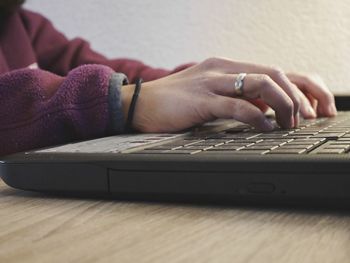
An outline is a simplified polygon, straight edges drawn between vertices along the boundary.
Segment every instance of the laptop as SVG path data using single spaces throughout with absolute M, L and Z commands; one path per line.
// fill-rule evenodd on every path
M 248 125 L 231 120 L 219 120 L 181 133 L 171 134 L 142 134 L 120 135 L 72 143 L 14 154 L 0 158 L 0 173 L 2 178 L 9 186 L 25 190 L 88 196 L 107 196 L 119 199 L 126 199 L 168 201 L 187 201 L 224 202 L 263 204 L 349 204 L 350 197 L 350 111 L 340 111 L 337 117 L 302 120 L 299 127 L 295 129 L 284 130 L 277 128 L 273 132 L 263 133 L 258 132 Z M 337 98 L 337 107 L 342 110 L 349 108 L 349 98 Z

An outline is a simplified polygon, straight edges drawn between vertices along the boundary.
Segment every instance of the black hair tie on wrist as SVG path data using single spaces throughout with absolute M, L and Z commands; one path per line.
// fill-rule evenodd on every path
M 142 78 L 138 78 L 135 83 L 135 87 L 131 102 L 129 108 L 127 119 L 125 126 L 125 132 L 129 133 L 133 131 L 132 126 L 132 122 L 133 120 L 136 103 L 141 89 L 141 85 L 143 81 Z

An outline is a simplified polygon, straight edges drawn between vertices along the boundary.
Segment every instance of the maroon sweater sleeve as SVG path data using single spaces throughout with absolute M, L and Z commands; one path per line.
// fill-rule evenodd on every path
M 71 71 L 65 78 L 46 71 L 35 69 L 25 69 L 15 70 L 0 76 L 0 99 L 1 103 L 0 122 L 0 155 L 51 145 L 59 144 L 78 139 L 86 139 L 111 134 L 112 130 L 109 110 L 108 95 L 111 76 L 115 73 L 109 67 L 98 65 L 85 65 Z
M 108 66 L 118 72 L 124 73 L 132 84 L 137 77 L 141 77 L 146 81 L 156 79 L 181 70 L 193 65 L 193 63 L 182 65 L 171 71 L 163 69 L 155 68 L 150 67 L 137 60 L 125 59 L 116 59 L 110 60 L 91 49 L 89 43 L 79 38 L 74 39 L 69 41 L 63 34 L 59 32 L 53 27 L 52 23 L 42 16 L 33 12 L 21 9 L 20 14 L 26 27 L 38 60 L 39 67 L 50 71 L 60 75 L 66 75 L 72 69 L 80 65 L 87 64 L 100 64 Z

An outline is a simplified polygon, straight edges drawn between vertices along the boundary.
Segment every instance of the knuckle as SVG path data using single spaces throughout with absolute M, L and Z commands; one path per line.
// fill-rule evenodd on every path
M 272 82 L 273 82 L 270 76 L 266 74 L 260 74 L 257 76 L 257 80 L 259 84 L 262 88 L 268 88 L 272 86 Z
M 335 97 L 333 93 L 330 92 L 332 91 L 327 90 L 326 95 L 327 93 L 326 97 L 327 96 L 329 101 L 333 103 L 335 103 Z
M 304 75 L 302 76 L 303 80 L 303 82 L 311 86 L 317 85 L 316 86 L 321 90 L 320 95 L 319 95 L 321 99 L 330 102 L 334 102 L 334 96 L 333 94 L 324 83 L 323 79 L 318 74 L 314 73 L 306 75 Z
M 302 82 L 310 85 L 311 83 L 311 86 L 314 82 L 314 78 L 310 75 L 303 75 L 299 78 L 301 78 Z
M 272 67 L 270 72 L 271 76 L 273 76 L 274 78 L 281 79 L 286 77 L 284 76 L 286 76 L 284 71 L 280 68 L 276 67 Z
M 324 89 L 322 93 L 320 94 L 324 96 L 324 99 L 329 101 L 334 102 L 334 96 L 332 92 L 328 89 Z
M 320 81 L 322 82 L 323 81 L 320 75 L 316 73 L 311 73 L 303 75 L 304 79 L 305 77 L 307 81 L 310 82 L 320 82 Z
M 211 57 L 209 58 L 204 61 L 203 62 L 202 64 L 206 70 L 207 68 L 208 70 L 217 68 L 220 63 L 220 58 L 216 57 Z
M 334 95 L 328 91 L 325 91 L 320 94 L 320 99 L 318 99 L 326 103 L 334 103 L 335 101 Z
M 301 96 L 297 94 L 297 96 L 295 96 L 292 98 L 292 102 L 295 110 L 299 110 L 301 106 L 302 102 L 302 100 Z

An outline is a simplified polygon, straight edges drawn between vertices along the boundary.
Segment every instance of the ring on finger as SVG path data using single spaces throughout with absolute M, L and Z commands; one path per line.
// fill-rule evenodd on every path
M 234 83 L 234 91 L 237 96 L 242 96 L 243 94 L 244 80 L 247 74 L 245 73 L 239 73 Z

